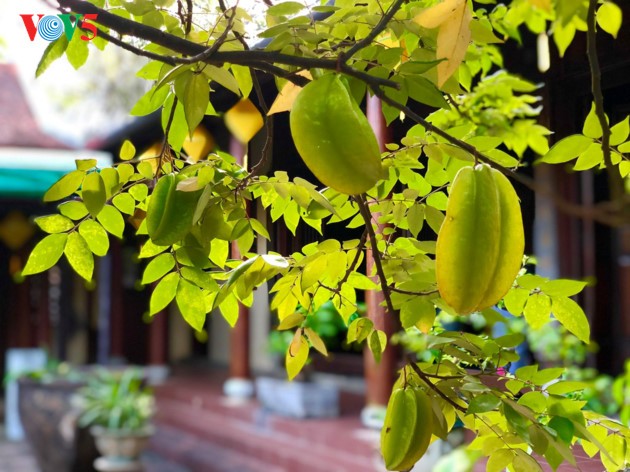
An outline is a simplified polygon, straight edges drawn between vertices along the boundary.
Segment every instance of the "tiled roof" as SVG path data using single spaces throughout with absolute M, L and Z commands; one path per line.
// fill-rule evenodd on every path
M 29 107 L 23 90 L 19 81 L 16 68 L 11 64 L 0 64 L 0 147 L 23 147 L 57 149 L 67 149 L 68 147 L 55 139 L 43 133 L 40 129 Z

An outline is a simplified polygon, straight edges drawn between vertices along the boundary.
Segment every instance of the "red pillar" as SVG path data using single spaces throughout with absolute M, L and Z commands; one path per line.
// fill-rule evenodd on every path
M 166 310 L 156 313 L 149 325 L 148 342 L 148 364 L 153 365 L 163 365 L 168 363 L 168 314 Z
M 230 378 L 235 379 L 249 379 L 251 375 L 249 357 L 250 352 L 249 339 L 249 308 L 239 303 L 239 316 L 236 324 L 230 333 Z M 230 152 L 236 159 L 238 164 L 243 165 L 246 151 L 245 146 L 233 137 L 231 137 L 230 144 Z M 242 256 L 235 241 L 231 245 L 231 253 L 233 259 L 240 259 Z
M 392 346 L 388 346 L 382 356 L 380 363 L 376 363 L 372 354 L 366 346 L 364 350 L 364 371 L 366 383 L 366 405 L 386 405 L 388 401 L 393 385 L 399 356 L 398 350 Z M 396 332 L 397 321 L 393 314 L 388 314 L 386 308 L 380 304 L 384 299 L 382 291 L 366 291 L 366 299 L 367 317 L 373 321 L 374 327 L 383 331 L 389 336 Z M 373 96 L 367 96 L 367 117 L 377 137 L 381 151 L 391 138 L 391 133 L 385 122 L 381 109 L 381 100 Z M 366 256 L 366 274 L 372 274 L 374 262 L 369 244 Z M 377 227 L 376 232 L 382 231 L 383 227 Z

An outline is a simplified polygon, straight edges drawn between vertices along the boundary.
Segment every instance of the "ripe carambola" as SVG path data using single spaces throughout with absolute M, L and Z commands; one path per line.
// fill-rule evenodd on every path
M 439 292 L 443 300 L 460 314 L 467 314 L 493 306 L 509 291 L 521 266 L 524 252 L 524 235 L 521 211 L 518 196 L 506 176 L 487 165 L 481 164 L 474 167 L 464 167 L 457 174 L 452 184 L 444 222 L 438 234 L 436 253 L 436 275 Z
M 388 403 L 383 428 L 381 432 L 381 450 L 387 470 L 397 471 L 411 469 L 416 462 L 423 456 L 429 445 L 433 428 L 433 417 L 430 399 L 424 391 L 416 388 L 408 387 L 404 388 L 398 388 L 393 391 Z
M 160 178 L 154 188 L 148 205 L 146 218 L 147 222 L 147 231 L 153 243 L 157 245 L 167 246 L 181 241 L 191 229 L 196 206 L 202 191 L 185 192 L 176 190 L 177 184 L 187 177 L 171 173 Z
M 353 99 L 337 74 L 328 74 L 307 84 L 295 99 L 290 115 L 290 124 L 293 140 L 302 159 L 317 178 L 325 185 L 339 192 L 352 195 L 363 193 L 375 185 L 383 176 L 383 171 L 378 143 L 373 131 L 367 119 Z

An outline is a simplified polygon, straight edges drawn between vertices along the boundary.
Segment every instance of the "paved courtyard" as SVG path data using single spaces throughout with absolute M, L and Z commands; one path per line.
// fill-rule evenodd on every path
M 4 434 L 4 426 L 0 423 L 0 472 L 40 472 L 29 446 L 26 442 L 20 442 L 8 441 Z M 191 472 L 190 469 L 181 466 L 168 461 L 160 457 L 153 452 L 148 452 L 143 455 L 142 460 L 146 472 Z

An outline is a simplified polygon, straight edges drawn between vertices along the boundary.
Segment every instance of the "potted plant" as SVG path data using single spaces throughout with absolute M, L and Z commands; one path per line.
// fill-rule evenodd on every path
M 142 377 L 137 369 L 127 369 L 121 372 L 99 370 L 79 392 L 78 401 L 81 411 L 79 423 L 84 426 L 89 426 L 98 450 L 102 456 L 95 461 L 94 466 L 98 471 L 115 470 L 133 471 L 141 469 L 140 456 L 154 430 L 150 422 L 154 409 L 154 397 L 149 388 L 144 385 Z
M 77 472 L 89 472 L 93 470 L 92 465 L 98 455 L 92 438 L 87 429 L 80 426 L 77 421 L 78 413 L 71 402 L 74 394 L 85 384 L 86 372 L 73 367 L 68 364 L 51 360 L 43 369 L 21 373 L 16 379 L 19 388 L 18 403 L 19 416 L 26 438 L 32 449 L 39 468 L 43 472 L 56 472 L 60 471 Z

